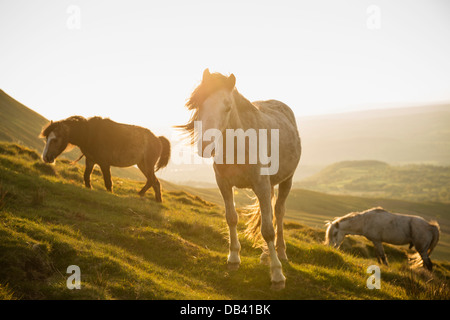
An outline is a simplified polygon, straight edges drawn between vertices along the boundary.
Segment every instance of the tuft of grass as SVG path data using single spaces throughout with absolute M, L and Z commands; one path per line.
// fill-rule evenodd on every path
M 31 205 L 34 206 L 42 206 L 44 203 L 46 193 L 44 189 L 38 187 L 32 192 L 32 196 Z
M 4 189 L 4 188 L 0 183 L 0 212 L 6 205 L 6 199 L 8 195 L 8 191 Z
M 53 165 L 38 161 L 33 164 L 33 168 L 37 170 L 39 172 L 46 175 L 50 175 L 55 176 L 56 174 L 55 170 Z
M 0 300 L 15 300 L 17 299 L 14 295 L 13 291 L 9 286 L 8 284 L 4 285 L 3 286 L 0 282 Z

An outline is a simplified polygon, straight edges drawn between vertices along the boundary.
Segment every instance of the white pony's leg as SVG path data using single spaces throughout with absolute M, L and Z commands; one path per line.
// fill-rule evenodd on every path
M 238 217 L 234 204 L 234 200 L 233 196 L 232 187 L 225 183 L 217 181 L 220 190 L 223 198 L 224 199 L 226 218 L 229 230 L 229 244 L 228 267 L 232 270 L 237 270 L 239 267 L 241 262 L 240 257 L 240 252 L 241 246 L 238 237 L 237 229 Z
M 277 229 L 276 238 L 276 248 L 279 260 L 288 260 L 286 253 L 286 248 L 284 239 L 283 224 L 283 220 L 285 212 L 285 202 L 289 193 L 291 189 L 292 183 L 292 177 L 279 184 L 278 194 L 277 199 L 275 205 L 275 213 Z
M 255 187 L 254 191 L 259 200 L 261 211 L 261 232 L 263 237 L 267 244 L 268 253 L 270 258 L 270 267 L 271 275 L 272 289 L 277 290 L 284 289 L 286 279 L 282 271 L 282 265 L 278 257 L 276 250 L 274 241 L 275 239 L 275 233 L 272 221 L 273 221 L 273 217 L 271 199 L 271 190 L 270 183 L 261 184 Z

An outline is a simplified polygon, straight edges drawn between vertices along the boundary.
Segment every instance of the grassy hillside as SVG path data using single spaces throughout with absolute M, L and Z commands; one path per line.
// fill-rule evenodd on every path
M 318 173 L 295 184 L 297 187 L 329 193 L 354 195 L 374 197 L 378 197 L 416 201 L 433 201 L 450 203 L 450 166 L 417 165 L 412 165 L 393 166 L 383 162 L 377 161 L 344 161 L 329 166 Z
M 387 246 L 386 250 L 391 266 L 381 268 L 382 287 L 379 291 L 366 289 L 367 267 L 375 263 L 372 245 L 355 238 L 347 239 L 343 252 L 322 245 L 324 231 L 293 222 L 286 223 L 287 253 L 291 261 L 283 264 L 287 282 L 287 288 L 280 292 L 271 292 L 268 267 L 259 264 L 260 250 L 252 247 L 251 243 L 242 237 L 242 265 L 238 271 L 228 271 L 226 264 L 227 249 L 226 226 L 222 207 L 170 185 L 164 187 L 163 204 L 155 203 L 152 192 L 142 199 L 136 195 L 142 183 L 114 177 L 115 193 L 111 194 L 103 190 L 101 175 L 94 171 L 93 190 L 82 188 L 80 165 L 70 165 L 68 160 L 58 161 L 55 166 L 43 164 L 35 151 L 15 145 L 0 143 L 0 298 L 7 299 L 275 299 L 449 299 L 450 262 L 436 262 L 436 270 L 431 274 L 421 268 L 411 269 L 406 260 L 406 251 Z M 81 290 L 67 290 L 66 285 L 68 265 L 78 265 L 81 270 Z M 244 216 L 238 226 L 241 231 L 244 227 Z
M 0 140 L 20 143 L 36 150 L 42 150 L 44 146 L 44 142 L 38 138 L 39 135 L 43 126 L 48 123 L 48 120 L 39 114 L 25 106 L 8 95 L 4 91 L 0 90 Z

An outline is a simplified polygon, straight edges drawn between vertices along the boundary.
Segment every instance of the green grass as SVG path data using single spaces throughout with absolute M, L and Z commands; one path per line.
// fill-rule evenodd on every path
M 381 290 L 366 289 L 367 267 L 376 263 L 370 243 L 357 238 L 347 238 L 342 251 L 322 245 L 324 230 L 293 222 L 287 222 L 285 226 L 289 262 L 283 263 L 283 269 L 287 278 L 286 289 L 276 292 L 270 290 L 269 268 L 259 263 L 260 250 L 253 247 L 249 241 L 241 236 L 241 268 L 230 272 L 225 264 L 228 252 L 227 231 L 223 207 L 184 188 L 167 183 L 163 184 L 163 204 L 155 203 L 152 191 L 142 198 L 136 195 L 143 183 L 114 177 L 114 195 L 104 191 L 103 179 L 97 170 L 92 177 L 93 191 L 82 187 L 82 167 L 58 160 L 55 166 L 43 165 L 35 152 L 26 148 L 0 142 L 0 299 L 449 299 L 450 262 L 436 261 L 436 270 L 430 273 L 420 268 L 412 270 L 408 264 L 405 250 L 387 246 L 386 251 L 391 264 L 387 267 L 381 266 Z M 66 270 L 69 265 L 78 265 L 81 270 L 81 290 L 69 290 L 66 286 L 67 277 Z M 245 217 L 241 217 L 238 228 L 241 232 L 245 227 Z

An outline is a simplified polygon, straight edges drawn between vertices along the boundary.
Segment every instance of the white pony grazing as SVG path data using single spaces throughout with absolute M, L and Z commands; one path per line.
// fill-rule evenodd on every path
M 383 208 L 377 207 L 361 212 L 353 212 L 327 223 L 325 243 L 336 248 L 340 246 L 346 235 L 361 235 L 373 242 L 379 263 L 388 264 L 382 244 L 383 241 L 390 244 L 399 245 L 410 244 L 410 248 L 414 247 L 420 255 L 426 268 L 431 271 L 432 269 L 432 263 L 429 257 L 439 239 L 440 229 L 437 221 L 428 222 L 421 217 L 387 212 Z

